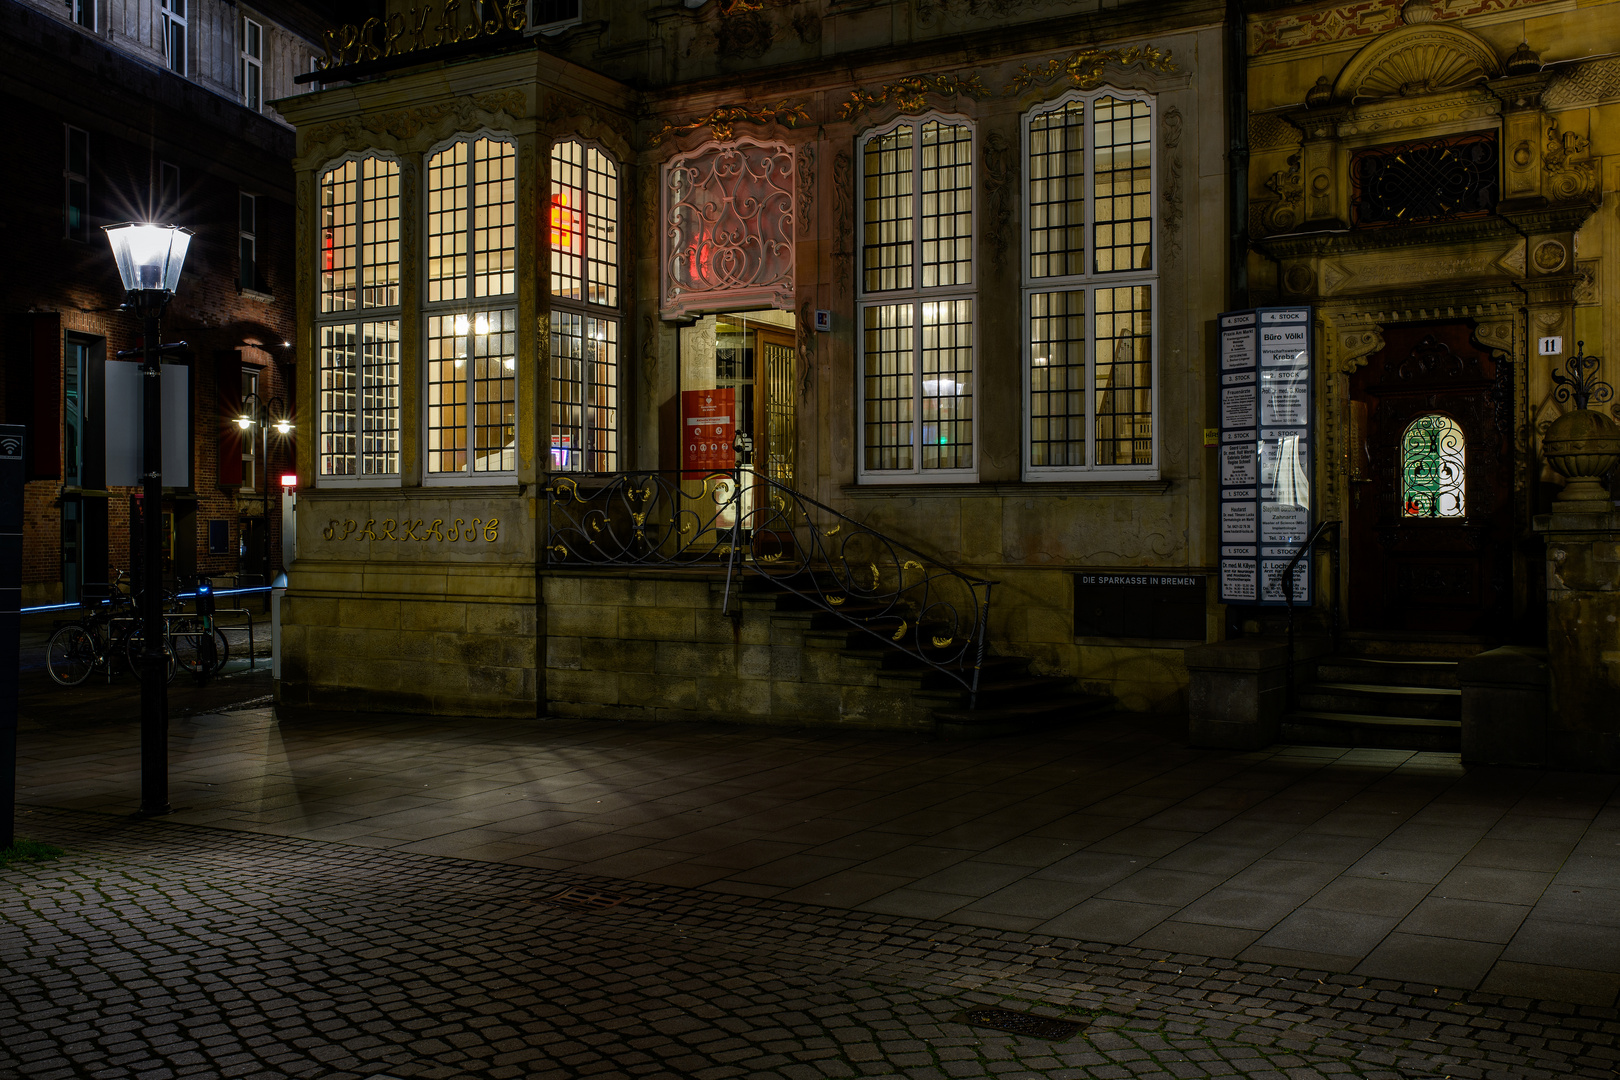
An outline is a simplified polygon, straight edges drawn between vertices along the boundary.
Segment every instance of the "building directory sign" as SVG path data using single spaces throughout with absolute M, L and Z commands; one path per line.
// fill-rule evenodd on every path
M 1311 472 L 1314 454 L 1310 307 L 1278 307 L 1226 313 L 1219 317 L 1219 400 L 1220 440 L 1216 451 L 1220 490 L 1220 599 L 1224 604 L 1286 604 L 1281 584 L 1282 571 L 1314 527 Z M 1296 605 L 1310 604 L 1309 558 L 1295 565 L 1293 593 Z

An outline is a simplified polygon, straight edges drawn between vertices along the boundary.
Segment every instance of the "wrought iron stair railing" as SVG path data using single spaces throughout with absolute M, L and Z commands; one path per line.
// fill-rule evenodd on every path
M 743 469 L 728 473 L 633 472 L 553 475 L 545 486 L 544 562 L 550 567 L 707 567 L 725 572 L 724 612 L 739 614 L 743 581 L 751 577 L 798 597 L 847 626 L 879 640 L 921 666 L 941 673 L 961 686 L 973 706 L 985 655 L 992 581 L 967 575 L 763 474 Z

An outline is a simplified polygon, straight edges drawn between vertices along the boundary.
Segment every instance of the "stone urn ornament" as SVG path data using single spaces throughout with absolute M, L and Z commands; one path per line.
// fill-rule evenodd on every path
M 1600 357 L 1584 355 L 1584 341 L 1579 341 L 1576 354 L 1564 361 L 1567 374 L 1554 371 L 1549 374 L 1556 385 L 1553 396 L 1558 403 L 1573 402 L 1575 408 L 1554 420 L 1543 437 L 1543 458 L 1568 481 L 1554 507 L 1559 512 L 1607 513 L 1613 509 L 1612 499 L 1601 480 L 1620 464 L 1620 424 L 1588 405 L 1607 403 L 1613 398 L 1613 386 L 1597 378 Z

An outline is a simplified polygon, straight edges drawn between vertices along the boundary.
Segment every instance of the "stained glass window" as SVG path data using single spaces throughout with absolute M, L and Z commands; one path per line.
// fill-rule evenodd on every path
M 1401 442 L 1402 498 L 1402 516 L 1409 518 L 1461 518 L 1465 513 L 1464 463 L 1465 459 L 1465 437 L 1457 422 L 1437 412 L 1419 417 L 1406 428 Z

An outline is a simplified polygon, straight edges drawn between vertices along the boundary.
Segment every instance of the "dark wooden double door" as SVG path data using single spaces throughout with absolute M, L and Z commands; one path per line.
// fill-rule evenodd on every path
M 1348 604 L 1351 629 L 1374 631 L 1457 633 L 1506 638 L 1511 620 L 1514 528 L 1511 492 L 1512 369 L 1474 344 L 1466 321 L 1388 326 L 1383 349 L 1350 379 Z

